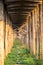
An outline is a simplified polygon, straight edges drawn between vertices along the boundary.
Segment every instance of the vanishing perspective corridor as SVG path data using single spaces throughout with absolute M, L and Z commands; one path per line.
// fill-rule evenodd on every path
M 42 61 L 43 57 L 43 0 L 0 0 L 0 65 L 4 65 L 4 62 L 8 54 L 10 53 L 13 46 L 13 41 L 14 43 L 15 39 L 18 39 L 22 41 L 20 42 L 26 46 L 26 48 L 30 49 L 30 53 L 35 55 L 37 59 L 41 59 Z

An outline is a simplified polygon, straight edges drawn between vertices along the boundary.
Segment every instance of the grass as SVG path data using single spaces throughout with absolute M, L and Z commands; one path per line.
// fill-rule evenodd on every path
M 23 45 L 22 45 L 21 41 L 17 39 L 14 41 L 14 44 L 11 51 L 6 58 L 5 61 L 4 65 L 17 65 L 15 64 L 20 65 L 43 65 L 43 61 L 36 60 L 35 56 L 30 54 L 30 50 L 25 47 L 27 46 Z

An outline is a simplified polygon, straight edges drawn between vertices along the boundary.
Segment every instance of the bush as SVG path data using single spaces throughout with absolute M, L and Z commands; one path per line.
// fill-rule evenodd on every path
M 37 60 L 37 65 L 43 65 L 43 60 Z
M 17 64 L 22 65 L 36 65 L 36 60 L 34 56 L 30 54 L 30 50 L 25 47 L 27 46 L 22 45 L 21 41 L 17 39 L 16 39 L 12 48 L 11 53 L 10 52 L 6 58 L 5 63 L 4 65 L 13 65 Z

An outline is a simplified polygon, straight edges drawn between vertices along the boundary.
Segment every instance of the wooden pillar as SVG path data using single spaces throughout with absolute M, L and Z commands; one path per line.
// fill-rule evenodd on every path
M 37 4 L 37 7 L 35 9 L 35 20 L 36 18 L 35 23 L 35 42 L 36 48 L 35 46 L 36 50 L 36 57 L 39 58 L 40 53 L 39 49 L 40 51 L 40 26 L 39 15 L 39 8 Z
M 40 17 L 41 27 L 41 32 L 40 43 L 40 59 L 43 59 L 43 15 L 42 17 L 43 13 L 43 9 L 42 11 L 43 7 L 42 8 L 43 4 L 41 2 L 39 6 L 40 9 L 38 10 L 40 10 L 39 15 L 40 13 Z
M 13 45 L 13 39 L 14 41 L 13 35 L 13 31 L 12 24 L 9 18 L 8 17 L 7 13 L 6 15 L 6 27 L 5 40 L 5 56 L 7 56 L 7 55 L 10 51 Z
M 3 4 L 4 3 L 0 2 L 0 65 L 4 65 L 4 15 L 3 8 Z
M 29 13 L 28 22 L 28 44 L 30 50 L 30 15 Z
M 27 34 L 26 32 L 27 38 L 27 45 L 26 43 L 27 47 L 28 49 L 29 47 L 29 27 L 28 29 L 29 25 L 28 27 L 29 22 L 27 17 Z
M 33 25 L 33 52 L 35 56 L 35 18 L 34 9 L 32 12 L 32 17 L 33 21 L 32 19 Z
M 7 56 L 8 52 L 8 38 L 9 34 L 8 36 L 9 32 L 9 29 L 8 18 L 6 14 L 6 28 L 5 39 L 5 56 Z
M 30 17 L 29 23 L 30 21 L 29 25 L 30 25 L 29 29 L 30 37 L 30 50 L 32 54 L 32 45 L 33 47 L 32 42 L 32 16 L 30 12 L 29 19 Z
M 31 46 L 31 52 L 33 55 L 33 14 L 32 16 L 33 13 L 31 11 L 31 16 L 30 27 L 30 31 L 31 35 L 30 33 L 31 37 L 31 44 L 30 42 Z M 34 15 L 34 17 L 35 17 L 35 16 Z
M 12 27 L 10 19 L 9 22 L 9 28 L 8 32 L 9 30 L 8 35 L 8 52 L 9 54 L 13 45 L 13 41 L 11 40 L 13 40 L 12 35 Z

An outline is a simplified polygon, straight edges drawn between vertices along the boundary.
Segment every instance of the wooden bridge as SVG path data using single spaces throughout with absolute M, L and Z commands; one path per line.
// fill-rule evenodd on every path
M 39 59 L 43 59 L 43 1 L 41 0 L 0 0 L 0 65 L 4 65 L 4 60 L 7 55 L 9 55 L 7 54 L 11 52 L 10 51 L 13 45 L 13 41 L 17 38 L 19 38 L 22 42 L 23 43 L 27 46 L 26 47 L 30 49 L 32 54 L 33 54 Z

